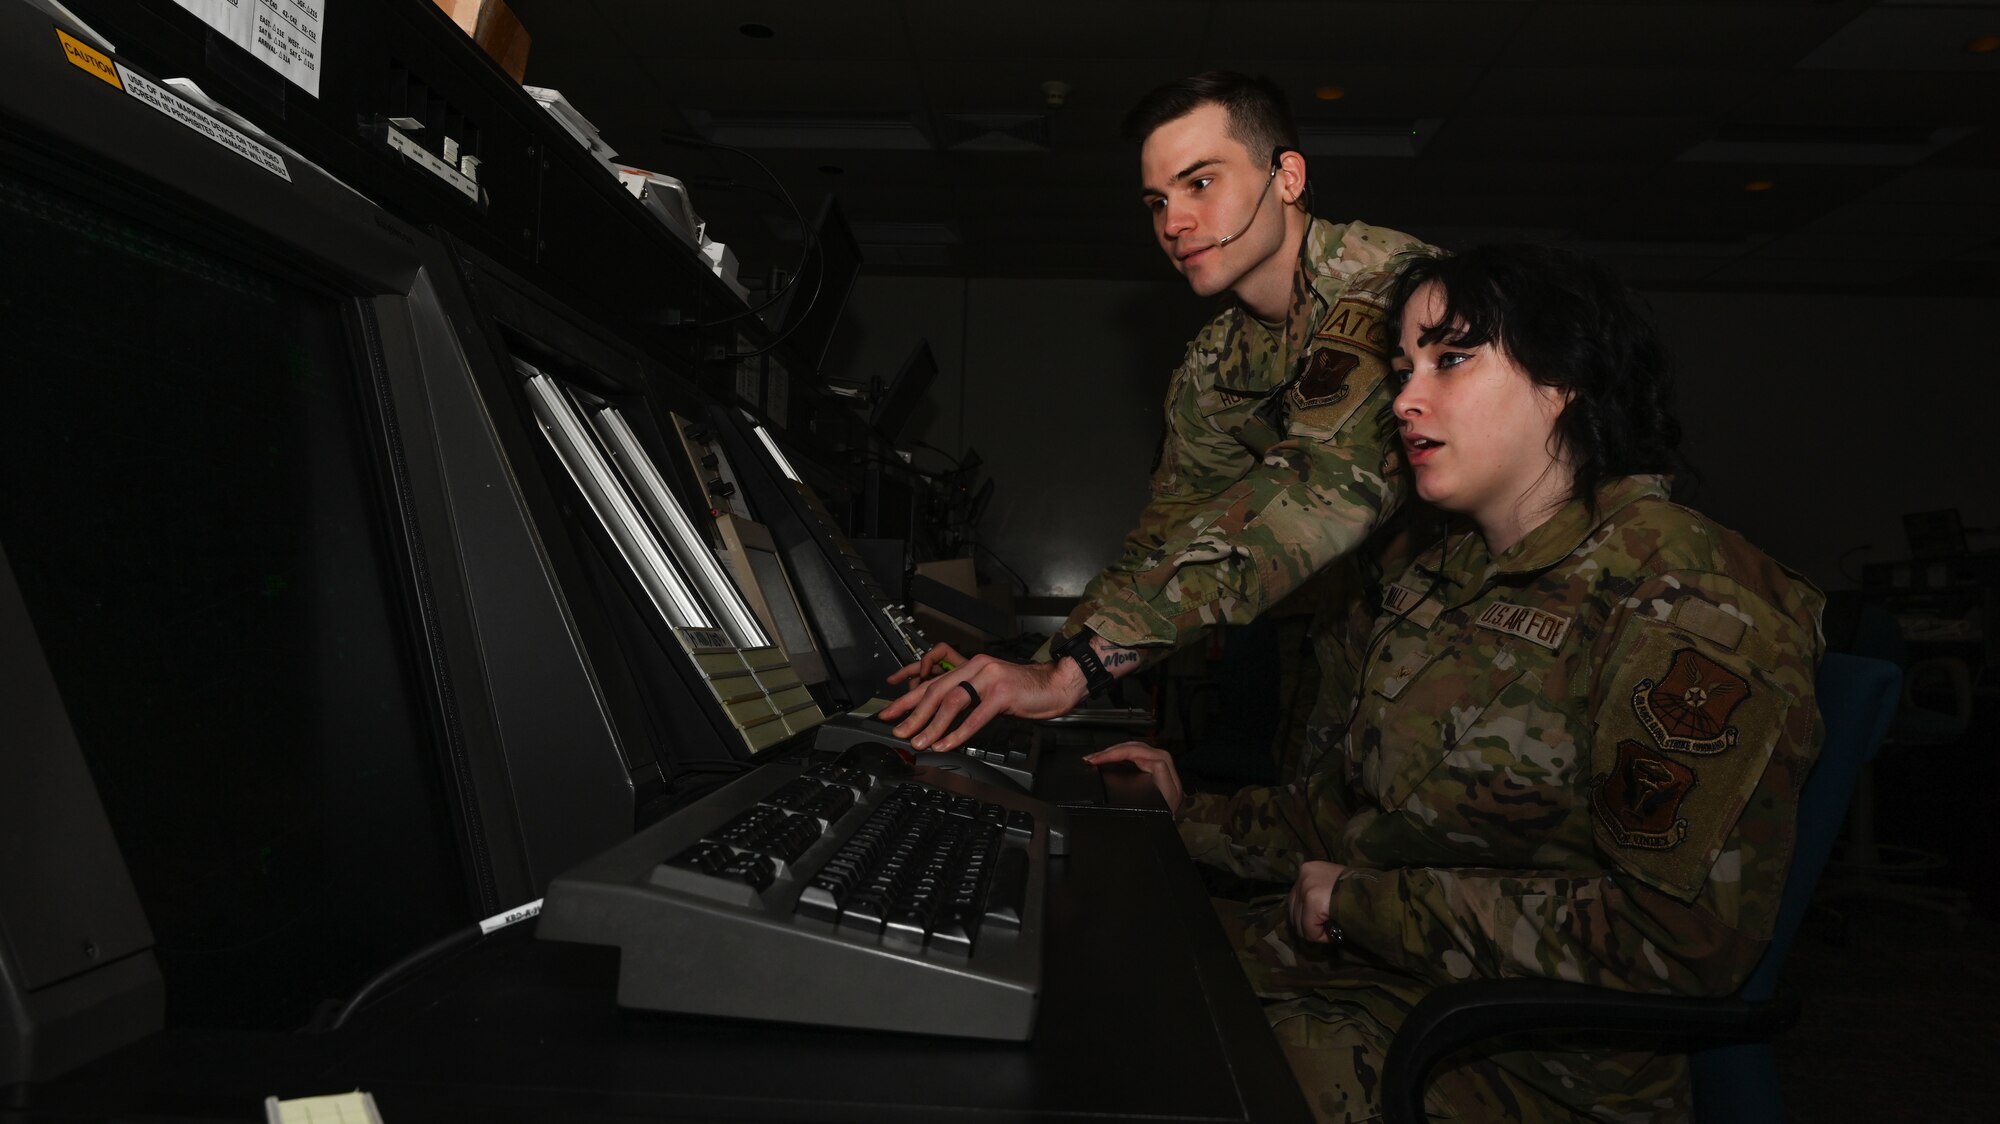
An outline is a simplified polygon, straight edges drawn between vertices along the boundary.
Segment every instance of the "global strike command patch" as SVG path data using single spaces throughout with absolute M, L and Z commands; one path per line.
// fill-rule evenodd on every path
M 1697 781 L 1692 769 L 1637 741 L 1627 739 L 1619 741 L 1617 764 L 1597 785 L 1593 793 L 1593 806 L 1606 829 L 1621 845 L 1652 850 L 1672 849 L 1687 837 L 1689 824 L 1680 814 L 1680 808 Z
M 1360 364 L 1362 359 L 1354 353 L 1329 347 L 1321 347 L 1309 356 L 1305 370 L 1290 392 L 1293 406 L 1299 409 L 1308 409 L 1337 404 L 1350 394 L 1349 377 Z
M 1749 682 L 1689 647 L 1675 652 L 1668 670 L 1659 680 L 1642 679 L 1633 688 L 1632 707 L 1639 720 L 1662 749 L 1697 754 L 1718 754 L 1736 744 L 1739 731 L 1728 722 L 1736 709 L 1750 697 Z

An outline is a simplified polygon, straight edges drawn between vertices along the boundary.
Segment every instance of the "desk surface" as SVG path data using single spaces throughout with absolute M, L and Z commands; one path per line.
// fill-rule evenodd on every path
M 55 1082 L 16 1091 L 9 1107 L 33 1119 L 261 1120 L 264 1096 L 295 1097 L 361 1089 L 373 1092 L 388 1124 L 433 1120 L 528 1121 L 748 1120 L 1057 1122 L 1132 1119 L 1202 1122 L 1307 1120 L 1309 1115 L 1166 816 L 1143 812 L 1072 813 L 1072 853 L 1052 864 L 1043 998 L 1032 1042 L 987 1043 L 624 1012 L 613 1003 L 617 950 L 539 942 L 517 926 L 412 979 L 338 1034 L 310 1036 L 174 1029 Z

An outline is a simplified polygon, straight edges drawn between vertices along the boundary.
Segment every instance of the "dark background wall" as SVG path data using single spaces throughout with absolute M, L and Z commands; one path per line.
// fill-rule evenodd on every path
M 1957 506 L 1968 528 L 2000 527 L 2000 480 L 1986 407 L 1994 362 L 1979 341 L 2000 318 L 2000 299 L 1657 292 L 1647 294 L 1676 361 L 1687 450 L 1703 475 L 1694 503 L 1828 589 L 1856 585 L 1862 563 L 1903 556 L 1902 513 Z M 1141 504 L 1160 431 L 1160 405 L 1169 372 L 1213 305 L 1193 298 L 1177 279 L 1137 282 L 863 276 L 852 299 L 842 347 L 848 376 L 891 375 L 916 337 L 928 337 L 941 367 L 930 401 L 913 420 L 908 433 L 955 456 L 976 448 L 997 484 L 981 527 L 982 539 L 1041 596 L 1073 596 L 1114 553 Z M 935 468 L 948 462 L 935 451 L 917 449 L 917 464 Z

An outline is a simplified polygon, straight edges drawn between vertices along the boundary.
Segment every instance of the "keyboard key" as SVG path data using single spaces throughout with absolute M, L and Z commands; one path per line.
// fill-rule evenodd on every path
M 980 918 L 979 912 L 969 909 L 949 912 L 933 928 L 929 936 L 927 947 L 935 950 L 969 956 L 973 952 Z
M 1028 855 L 1022 848 L 1008 847 L 1003 850 L 994 867 L 982 915 L 985 923 L 1012 929 L 1020 929 L 1026 897 L 1026 887 L 1028 871 Z
M 796 912 L 801 915 L 830 922 L 837 922 L 841 913 L 839 899 L 843 891 L 829 880 L 817 880 L 802 892 L 796 906 Z
M 666 861 L 668 865 L 683 867 L 718 876 L 728 865 L 735 854 L 729 847 L 711 841 L 702 841 L 692 845 Z
M 776 871 L 775 864 L 769 857 L 751 853 L 737 855 L 721 872 L 723 876 L 736 878 L 761 892 L 769 887 L 774 880 Z
M 843 928 L 852 928 L 875 934 L 881 933 L 885 923 L 883 899 L 878 895 L 867 890 L 857 893 L 841 907 L 839 923 Z

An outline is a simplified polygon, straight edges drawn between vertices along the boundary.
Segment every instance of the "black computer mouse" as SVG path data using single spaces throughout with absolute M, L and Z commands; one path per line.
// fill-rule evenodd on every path
M 1029 789 L 1013 777 L 990 763 L 969 757 L 962 750 L 944 752 L 925 752 L 917 754 L 916 764 L 948 772 L 954 772 L 970 780 L 1006 789 L 1011 792 L 1029 794 Z
M 882 742 L 857 741 L 840 750 L 840 763 L 858 768 L 877 777 L 909 777 L 913 772 L 912 765 L 920 754 Z

